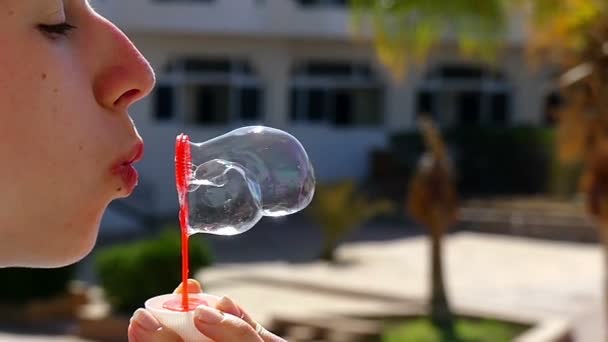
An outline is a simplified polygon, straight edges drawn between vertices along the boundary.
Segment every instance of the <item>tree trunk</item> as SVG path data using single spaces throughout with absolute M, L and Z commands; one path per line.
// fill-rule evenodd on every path
M 323 245 L 320 256 L 320 259 L 331 263 L 335 263 L 337 261 L 336 258 L 336 251 L 338 244 L 338 239 L 334 237 L 332 237 L 326 236 L 323 240 Z
M 438 230 L 435 230 L 435 232 L 431 234 L 431 261 L 432 265 L 431 276 L 431 283 L 432 289 L 430 307 L 431 305 L 431 320 L 435 326 L 439 327 L 447 339 L 453 338 L 455 334 L 454 329 L 454 319 L 450 307 L 445 289 L 444 280 L 442 258 L 442 237 Z
M 599 232 L 600 241 L 602 245 L 602 251 L 604 259 L 603 266 L 603 287 L 604 291 L 602 295 L 603 295 L 603 310 L 605 326 L 608 327 L 608 226 L 601 224 L 598 226 Z M 608 332 L 606 332 L 604 340 L 608 342 Z
M 604 286 L 604 290 L 603 297 L 604 295 L 603 307 L 605 327 L 604 330 L 608 330 L 608 272 L 608 241 L 604 238 L 602 243 L 602 247 L 604 255 L 604 266 L 603 264 L 604 272 L 603 278 Z M 608 332 L 605 332 L 604 340 L 608 342 Z

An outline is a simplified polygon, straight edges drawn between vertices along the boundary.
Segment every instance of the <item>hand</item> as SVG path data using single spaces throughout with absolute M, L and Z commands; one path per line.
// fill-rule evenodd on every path
M 195 326 L 201 333 L 216 342 L 286 342 L 285 340 L 269 332 L 253 320 L 248 313 L 230 299 L 223 296 L 214 308 L 202 306 L 198 307 L 195 312 Z M 129 342 L 182 342 L 181 338 L 174 332 L 167 328 L 162 326 L 150 312 L 144 309 L 138 309 L 131 319 L 128 331 Z M 191 279 L 187 282 L 186 290 L 190 293 L 202 293 L 201 285 L 195 280 Z M 180 284 L 173 293 L 182 293 L 184 284 Z

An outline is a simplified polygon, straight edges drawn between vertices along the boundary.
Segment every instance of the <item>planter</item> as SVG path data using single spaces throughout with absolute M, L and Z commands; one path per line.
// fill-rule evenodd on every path
M 127 335 L 127 331 L 129 324 L 130 317 L 119 315 L 109 315 L 104 317 L 90 318 L 81 318 L 78 323 L 78 328 L 77 335 L 82 338 L 102 342 L 124 342 L 128 341 Z
M 390 323 L 407 321 L 425 316 L 424 312 L 415 309 L 401 312 L 388 312 L 381 315 L 339 315 L 312 317 L 283 316 L 274 318 L 269 326 L 270 330 L 292 342 L 322 341 L 333 342 L 349 341 L 354 342 L 379 342 L 383 333 Z M 516 338 L 513 342 L 569 342 L 573 340 L 570 326 L 566 320 L 555 319 L 540 321 L 519 316 L 510 316 L 501 314 L 468 310 L 457 310 L 456 317 L 472 319 L 489 319 L 502 322 L 522 325 L 528 328 Z
M 63 321 L 76 320 L 81 309 L 88 301 L 85 291 L 77 290 L 53 298 L 33 300 L 24 304 L 16 305 L 6 304 L 0 305 L 0 321 L 10 323 L 16 322 L 20 324 L 27 325 L 31 324 L 34 325 L 49 323 L 56 321 Z
M 127 332 L 130 319 L 130 315 L 124 314 L 117 314 L 113 313 L 111 307 L 105 299 L 103 290 L 99 287 L 91 288 L 91 302 L 83 308 L 80 312 L 76 331 L 76 335 L 84 339 L 100 342 L 124 342 L 128 341 Z

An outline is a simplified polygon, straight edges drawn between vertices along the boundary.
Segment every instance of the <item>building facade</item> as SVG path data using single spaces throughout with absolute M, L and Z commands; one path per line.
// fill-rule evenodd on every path
M 521 20 L 513 19 L 509 35 L 509 44 L 496 65 L 490 67 L 461 59 L 449 40 L 421 67 L 411 67 L 403 81 L 395 82 L 389 73 L 377 62 L 371 40 L 366 38 L 354 39 L 349 28 L 350 16 L 344 0 L 131 0 L 127 1 L 95 0 L 93 6 L 125 31 L 151 63 L 157 74 L 158 86 L 152 95 L 134 106 L 131 113 L 146 143 L 146 158 L 140 164 L 142 188 L 147 188 L 155 199 L 151 209 L 161 212 L 173 212 L 177 207 L 174 185 L 173 160 L 174 138 L 181 132 L 187 133 L 196 141 L 202 141 L 244 125 L 261 124 L 284 129 L 299 138 L 309 153 L 319 180 L 328 181 L 343 178 L 363 179 L 367 174 L 369 153 L 374 149 L 384 147 L 391 133 L 415 128 L 416 113 L 430 113 L 444 126 L 463 124 L 508 126 L 544 124 L 553 86 L 545 68 L 534 69 L 527 64 L 522 48 L 524 36 Z

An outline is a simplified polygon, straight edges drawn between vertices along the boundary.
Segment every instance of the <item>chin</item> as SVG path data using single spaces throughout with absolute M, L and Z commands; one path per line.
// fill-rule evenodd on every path
M 76 242 L 72 239 L 65 239 L 62 244 L 56 245 L 53 250 L 49 250 L 46 255 L 40 254 L 31 259 L 29 263 L 21 266 L 41 268 L 55 268 L 67 266 L 78 262 L 90 254 L 95 244 L 97 234 L 89 234 L 92 236 L 85 236 L 83 233 Z
M 58 242 L 49 252 L 50 255 L 44 260 L 38 260 L 38 265 L 33 265 L 37 267 L 48 268 L 67 266 L 78 262 L 91 253 L 95 245 L 99 231 L 102 212 L 96 220 L 89 220 L 80 224 L 75 224 L 73 232 L 69 230 L 61 238 L 57 238 Z

